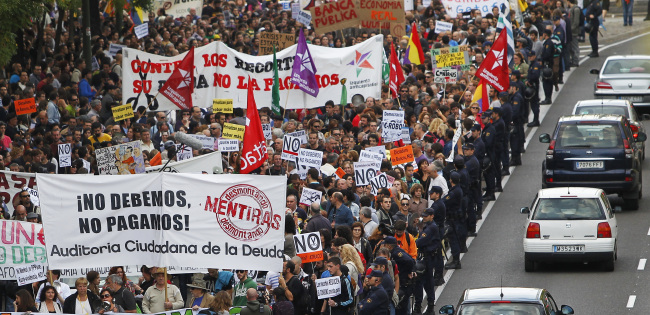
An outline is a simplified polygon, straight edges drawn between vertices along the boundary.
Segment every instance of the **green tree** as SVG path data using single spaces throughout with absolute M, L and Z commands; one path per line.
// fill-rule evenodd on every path
M 44 3 L 52 3 L 52 1 L 46 0 L 2 0 L 0 3 L 0 31 L 0 59 L 0 66 L 6 65 L 16 53 L 25 54 L 22 38 L 16 38 L 18 34 L 22 37 L 22 29 L 32 26 L 32 18 L 36 19 L 41 18 L 46 9 Z

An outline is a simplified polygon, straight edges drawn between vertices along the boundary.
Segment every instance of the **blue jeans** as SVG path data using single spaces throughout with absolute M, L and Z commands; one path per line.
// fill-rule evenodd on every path
M 632 25 L 633 9 L 634 0 L 629 0 L 629 4 L 625 1 L 627 0 L 622 0 L 623 14 L 624 21 L 624 25 Z

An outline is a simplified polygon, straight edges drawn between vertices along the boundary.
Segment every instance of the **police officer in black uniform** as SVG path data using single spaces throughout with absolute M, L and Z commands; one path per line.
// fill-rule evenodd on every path
M 467 231 L 467 207 L 469 206 L 470 186 L 470 177 L 468 172 L 465 166 L 465 161 L 464 157 L 460 155 L 456 155 L 453 160 L 453 164 L 455 168 L 454 172 L 458 173 L 460 176 L 460 184 L 463 195 L 461 207 L 461 213 L 457 221 L 459 227 L 458 231 L 459 235 L 459 240 L 461 249 L 461 253 L 467 253 L 466 241 L 468 232 Z
M 425 225 L 416 242 L 418 250 L 418 254 L 422 256 L 425 265 L 425 269 L 421 280 L 425 291 L 427 295 L 427 311 L 423 314 L 434 314 L 435 294 L 435 282 L 434 278 L 435 260 L 438 259 L 437 254 L 441 249 L 441 242 L 439 229 L 437 225 L 434 221 L 435 214 L 435 210 L 431 208 L 427 208 L 424 212 L 422 218 Z
M 527 89 L 524 94 L 528 101 L 529 105 L 534 117 L 532 122 L 528 123 L 527 127 L 534 127 L 540 125 L 539 120 L 540 102 L 539 95 L 539 81 L 542 67 L 541 64 L 537 58 L 535 52 L 531 50 L 529 57 L 529 66 L 526 85 Z
M 555 45 L 551 39 L 552 31 L 548 29 L 545 29 L 542 34 L 543 44 L 543 48 L 541 54 L 541 60 L 544 67 L 542 71 L 542 78 L 543 90 L 545 95 L 545 99 L 539 104 L 544 105 L 549 105 L 553 102 L 551 101 L 553 90 L 553 75 L 554 59 Z
M 469 201 L 467 209 L 467 236 L 477 236 L 476 231 L 477 212 L 481 212 L 477 207 L 481 198 L 481 180 L 480 176 L 481 172 L 481 167 L 478 159 L 474 156 L 475 148 L 473 143 L 466 143 L 462 148 L 465 161 L 465 166 L 470 178 Z
M 599 18 L 602 14 L 603 11 L 599 0 L 593 0 L 589 5 L 585 14 L 586 20 L 591 26 L 589 33 L 589 39 L 592 51 L 588 56 L 592 58 L 599 57 L 598 31 L 600 23 Z
M 431 205 L 431 209 L 433 209 L 433 219 L 439 230 L 439 238 L 441 241 L 444 237 L 444 231 L 446 215 L 446 207 L 444 202 L 441 198 L 443 194 L 443 189 L 439 186 L 432 186 L 429 192 L 430 199 L 433 200 L 433 204 Z M 439 256 L 434 261 L 434 278 L 435 286 L 439 286 L 445 283 L 443 277 L 444 267 L 442 255 L 442 250 L 440 250 L 433 255 Z
M 504 129 L 502 145 L 505 150 L 497 151 L 500 156 L 502 164 L 501 176 L 509 175 L 510 157 L 508 153 L 508 149 L 509 147 L 513 114 L 512 104 L 510 102 L 509 94 L 506 92 L 500 92 L 498 96 L 501 103 L 501 107 L 493 109 L 493 111 L 498 113 L 504 125 Z M 497 128 L 497 136 L 500 137 L 501 135 L 498 120 L 494 120 L 495 122 L 495 128 Z M 497 187 L 501 187 L 500 183 Z M 495 116 L 493 112 L 493 118 Z
M 509 127 L 505 123 L 503 119 L 501 108 L 494 108 L 492 114 L 492 122 L 494 126 L 496 131 L 494 144 L 497 162 L 495 164 L 497 173 L 496 174 L 496 186 L 495 191 L 502 192 L 502 186 L 501 182 L 502 176 L 510 174 L 508 173 L 504 174 L 501 167 L 502 163 L 507 170 L 507 164 L 503 163 L 504 161 L 504 155 L 508 156 L 507 144 L 506 140 L 509 135 Z
M 447 238 L 448 238 L 451 249 L 452 257 L 445 265 L 445 269 L 461 269 L 460 257 L 461 249 L 460 245 L 461 243 L 460 224 L 459 222 L 464 213 L 462 213 L 462 205 L 463 193 L 460 184 L 461 177 L 459 173 L 453 172 L 450 176 L 451 187 L 448 192 L 444 200 L 446 208 L 446 219 L 448 226 Z
M 524 113 L 524 100 L 520 92 L 519 85 L 515 82 L 511 82 L 509 90 L 511 103 L 513 112 L 512 119 L 511 148 L 511 161 L 510 165 L 516 166 L 517 165 L 521 165 L 521 156 L 524 140 L 525 142 L 524 125 L 525 120 Z
M 378 270 L 374 270 L 365 278 L 367 279 L 364 283 L 364 293 L 365 297 L 359 301 L 359 315 L 389 315 L 389 304 L 390 300 L 386 292 L 381 283 L 383 278 L 383 273 Z
M 564 70 L 564 60 L 566 52 L 567 42 L 566 33 L 561 25 L 562 17 L 555 14 L 552 18 L 554 26 L 553 35 L 559 39 L 562 48 L 559 54 L 559 59 L 555 59 L 559 66 L 557 83 L 564 84 L 563 78 Z
M 400 297 L 400 302 L 396 308 L 396 314 L 401 315 L 407 314 L 409 301 L 409 297 L 414 293 L 415 286 L 413 277 L 415 276 L 414 270 L 415 260 L 401 248 L 397 244 L 396 238 L 392 236 L 386 236 L 383 245 L 390 251 L 391 257 L 397 265 L 399 272 L 399 279 L 400 287 L 398 292 Z
M 487 110 L 483 114 L 482 118 L 484 126 L 481 135 L 481 139 L 485 146 L 485 154 L 490 164 L 486 167 L 484 166 L 485 171 L 486 192 L 483 196 L 483 201 L 490 201 L 495 200 L 495 188 L 497 173 L 497 159 L 495 139 L 496 133 L 496 128 L 492 125 L 490 116 L 493 114 L 491 110 Z M 500 168 L 498 171 L 500 177 Z

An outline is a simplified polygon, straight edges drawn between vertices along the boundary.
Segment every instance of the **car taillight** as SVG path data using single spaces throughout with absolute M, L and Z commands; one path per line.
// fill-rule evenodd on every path
M 639 127 L 636 125 L 631 124 L 630 127 L 630 128 L 633 133 L 633 137 L 636 139 L 638 137 Z
M 597 229 L 597 237 L 600 238 L 612 238 L 612 232 L 609 223 L 605 222 L 602 222 L 598 224 Z
M 550 143 L 546 152 L 546 158 L 549 159 L 553 159 L 554 152 L 554 148 L 556 143 L 556 140 L 552 140 Z
M 526 236 L 526 238 L 540 238 L 540 226 L 538 223 L 532 222 L 528 225 Z M 599 232 L 600 230 L 600 224 L 599 226 Z
M 623 140 L 625 151 L 625 155 L 626 159 L 630 159 L 633 158 L 633 150 L 630 145 L 628 140 L 626 139 Z
M 596 84 L 596 88 L 599 89 L 613 89 L 611 85 L 611 84 L 604 82 L 597 82 Z

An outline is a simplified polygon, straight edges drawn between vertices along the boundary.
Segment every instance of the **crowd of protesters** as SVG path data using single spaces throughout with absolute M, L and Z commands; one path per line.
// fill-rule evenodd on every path
M 172 283 L 159 268 L 144 268 L 138 284 L 126 278 L 123 267 L 114 267 L 106 280 L 94 272 L 73 282 L 78 293 L 73 294 L 55 270 L 45 282 L 18 287 L 15 281 L 2 281 L 5 310 L 66 313 L 157 312 L 185 307 L 205 308 L 222 315 L 232 307 L 245 307 L 240 313 L 289 314 L 408 314 L 433 313 L 434 287 L 444 283 L 444 269 L 461 269 L 460 253 L 467 251 L 466 238 L 476 236 L 476 221 L 480 220 L 484 201 L 493 201 L 510 166 L 522 164 L 524 125 L 538 126 L 539 104 L 550 103 L 552 93 L 563 80 L 563 72 L 578 64 L 578 41 L 585 36 L 584 25 L 596 22 L 602 10 L 597 0 L 579 7 L 575 0 L 531 1 L 521 17 L 512 11 L 514 50 L 509 90 L 499 93 L 490 88 L 489 99 L 480 102 L 474 97 L 479 81 L 474 76 L 501 29 L 498 7 L 484 17 L 478 9 L 464 14 L 448 13 L 438 0 L 425 7 L 417 0 L 406 14 L 407 25 L 418 25 L 421 44 L 425 52 L 432 48 L 468 45 L 470 64 L 454 84 L 434 84 L 429 54 L 422 65 L 402 64 L 406 79 L 395 98 L 384 84 L 380 98 L 362 97 L 347 105 L 329 101 L 317 108 L 274 115 L 259 99 L 261 122 L 272 124 L 272 135 L 268 142 L 269 158 L 255 174 L 285 176 L 287 182 L 285 255 L 282 273 L 210 269 L 208 274 L 176 275 Z M 170 153 L 169 136 L 179 132 L 220 138 L 224 122 L 245 124 L 244 110 L 235 108 L 233 114 L 213 113 L 211 107 L 153 113 L 139 106 L 134 118 L 115 122 L 110 108 L 121 104 L 122 53 L 109 54 L 109 44 L 118 44 L 170 57 L 217 40 L 236 50 L 257 56 L 260 32 L 295 33 L 301 27 L 278 2 L 206 0 L 200 16 L 194 9 L 184 16 L 171 16 L 162 9 L 148 15 L 149 36 L 138 40 L 133 33 L 131 17 L 125 15 L 123 29 L 117 29 L 114 17 L 100 15 L 100 32 L 91 36 L 92 54 L 97 63 L 87 65 L 81 55 L 83 29 L 78 19 L 50 7 L 40 43 L 37 24 L 21 33 L 19 53 L 0 73 L 0 169 L 36 173 L 98 174 L 94 150 L 131 141 L 141 141 L 145 166 L 156 165 L 177 157 Z M 386 150 L 411 142 L 415 162 L 394 167 L 386 157 L 380 169 L 394 179 L 391 186 L 372 194 L 369 186 L 355 185 L 354 165 L 363 149 L 384 145 Z M 309 138 L 303 147 L 324 152 L 322 168 L 308 170 L 306 178 L 299 177 L 295 162 L 281 159 L 283 135 L 305 129 Z M 350 30 L 321 34 L 305 29 L 310 44 L 345 48 L 375 35 L 376 30 Z M 303 264 L 295 252 L 292 235 L 308 232 L 319 232 L 325 253 L 323 261 Z M 40 222 L 40 211 L 25 191 L 2 205 L 4 219 Z M 382 110 L 403 110 L 410 137 L 396 142 L 383 141 L 381 134 Z M 326 299 L 317 299 L 315 279 L 340 276 L 341 295 Z M 394 42 L 400 60 L 404 60 L 409 38 L 384 34 L 384 45 L 388 55 Z M 72 166 L 58 167 L 57 143 L 72 144 Z M 36 98 L 37 112 L 16 116 L 14 100 Z M 239 173 L 239 153 L 223 154 L 224 173 Z M 299 204 L 304 187 L 322 191 L 322 200 L 309 204 Z M 452 32 L 434 33 L 437 20 L 454 23 Z M 58 19 L 64 19 L 60 37 L 55 34 Z M 456 143 L 453 134 L 461 127 L 462 135 Z M 594 46 L 593 57 L 598 56 L 597 32 Z M 194 157 L 214 151 L 195 150 Z M 544 101 L 540 102 L 540 82 L 543 87 Z M 99 1 L 100 12 L 107 2 Z

